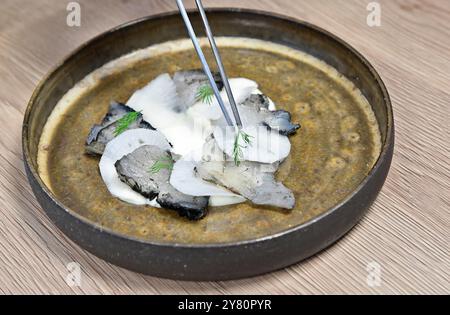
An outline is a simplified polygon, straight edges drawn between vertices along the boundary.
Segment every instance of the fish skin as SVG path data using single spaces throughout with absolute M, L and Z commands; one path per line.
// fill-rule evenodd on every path
M 190 220 L 195 221 L 199 220 L 206 216 L 208 208 L 209 201 L 209 197 L 198 197 L 188 196 L 192 200 L 183 201 L 187 195 L 181 193 L 171 186 L 167 186 L 165 192 L 160 192 L 157 198 L 157 202 L 164 208 L 175 210 L 180 216 L 185 217 Z
M 197 175 L 206 180 L 218 184 L 242 196 L 257 205 L 270 206 L 292 210 L 295 206 L 295 198 L 293 193 L 281 183 L 275 180 L 274 174 L 270 168 L 267 171 L 262 169 L 261 163 L 249 162 L 242 162 L 238 167 L 232 162 L 224 162 L 212 161 L 210 162 L 201 162 L 196 168 Z
M 180 100 L 183 100 L 179 104 L 183 104 L 176 110 L 180 112 L 187 110 L 186 109 L 196 103 L 196 99 L 199 88 L 205 85 L 210 85 L 208 78 L 202 70 L 197 69 L 195 70 L 179 71 L 174 74 L 173 78 Z M 214 79 L 219 91 L 224 87 L 223 82 L 219 73 L 217 72 L 212 72 Z
M 270 103 L 269 99 L 266 95 L 262 94 L 253 94 L 248 98 L 246 99 L 242 105 L 252 107 L 259 110 L 262 109 L 269 109 Z
M 277 130 L 281 134 L 287 136 L 294 134 L 301 126 L 298 124 L 293 124 L 291 121 L 291 115 L 288 111 L 280 110 L 270 111 L 269 108 L 270 103 L 268 97 L 263 94 L 252 94 L 249 98 L 240 105 L 239 108 L 243 115 L 243 119 L 246 120 L 246 125 L 264 125 L 273 130 Z
M 132 152 L 116 162 L 115 165 L 117 172 L 121 181 L 129 185 L 134 190 L 138 192 L 145 197 L 149 199 L 153 199 L 158 196 L 160 188 L 157 182 L 164 181 L 165 174 L 168 170 L 162 170 L 153 176 L 149 171 L 151 166 L 158 157 L 150 152 L 144 151 L 141 149 L 148 146 L 143 146 Z M 164 152 L 158 148 L 157 152 L 158 152 L 159 156 L 164 156 L 168 157 L 171 155 L 167 152 Z M 148 165 L 147 161 L 150 161 L 151 165 Z M 150 146 L 154 149 L 158 147 Z
M 282 110 L 277 110 L 275 111 L 271 111 L 266 117 L 263 121 L 263 124 L 273 130 L 277 130 L 281 135 L 289 136 L 295 133 L 299 129 L 301 128 L 300 124 L 291 124 L 291 115 L 288 111 Z
M 207 213 L 207 209 L 209 197 L 195 197 L 186 195 L 178 191 L 170 185 L 169 181 L 171 173 L 171 169 L 163 168 L 153 174 L 150 170 L 158 160 L 172 160 L 172 156 L 169 151 L 165 151 L 156 146 L 144 145 L 116 162 L 115 166 L 121 180 L 133 189 L 149 199 L 157 198 L 157 202 L 164 208 L 175 210 L 178 214 L 191 220 L 198 220 L 204 217 Z
M 218 145 L 213 137 L 210 137 L 204 147 L 204 156 L 195 169 L 196 175 L 205 180 L 216 184 L 226 188 L 258 205 L 271 206 L 292 210 L 295 206 L 295 198 L 293 192 L 286 187 L 281 182 L 277 182 L 274 175 L 279 166 L 279 162 L 271 164 L 265 164 L 257 162 L 242 161 L 238 167 L 234 162 L 223 159 L 223 154 L 219 153 Z
M 131 108 L 123 104 L 116 102 L 112 102 L 107 113 L 100 124 L 97 124 L 93 126 L 87 138 L 85 147 L 86 153 L 93 155 L 102 155 L 106 145 L 109 141 L 116 137 L 115 132 L 117 121 L 127 114 L 134 111 Z M 129 128 L 127 130 L 140 128 L 144 128 L 152 130 L 155 130 L 150 124 L 143 120 L 142 114 L 139 114 L 137 120 L 130 124 Z

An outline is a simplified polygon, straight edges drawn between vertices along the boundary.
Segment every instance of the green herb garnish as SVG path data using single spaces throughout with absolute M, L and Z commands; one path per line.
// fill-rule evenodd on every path
M 243 131 L 239 130 L 237 134 L 234 142 L 233 151 L 233 156 L 234 162 L 236 166 L 240 166 L 241 161 L 243 158 L 243 153 L 242 149 L 244 149 L 251 145 L 251 139 L 249 138 L 254 138 Z M 240 144 L 240 139 L 242 139 L 244 143 L 245 144 Z
M 131 124 L 139 118 L 140 112 L 136 112 L 134 111 L 128 113 L 117 121 L 116 130 L 115 128 L 114 135 L 117 136 L 119 135 L 128 129 Z
M 204 85 L 199 88 L 197 93 L 196 95 L 196 99 L 197 101 L 201 101 L 206 104 L 211 105 L 211 104 L 213 100 L 214 92 L 211 86 L 209 85 Z
M 169 157 L 165 156 L 167 157 L 162 157 L 156 161 L 150 169 L 149 171 L 154 174 L 158 173 L 159 172 L 163 169 L 173 170 L 173 167 L 174 163 L 171 157 Z

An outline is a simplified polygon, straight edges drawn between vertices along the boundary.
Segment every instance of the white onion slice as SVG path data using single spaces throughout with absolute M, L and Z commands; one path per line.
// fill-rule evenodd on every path
M 174 165 L 170 179 L 170 183 L 174 188 L 183 193 L 187 195 L 194 196 L 211 196 L 234 197 L 239 196 L 226 189 L 206 181 L 196 176 L 194 170 L 197 162 L 183 159 L 179 159 Z
M 124 156 L 131 153 L 143 145 L 154 145 L 166 150 L 170 150 L 170 146 L 167 141 L 161 133 L 157 131 L 146 129 L 133 129 L 124 132 L 112 140 L 106 145 L 105 150 L 100 161 L 99 165 L 101 176 L 109 191 L 112 195 L 126 202 L 137 205 L 142 205 L 159 206 L 156 201 L 148 199 L 133 190 L 126 184 L 120 180 L 114 164 Z
M 143 118 L 146 121 L 163 134 L 173 147 L 171 151 L 180 155 L 184 155 L 194 149 L 201 150 L 206 136 L 204 133 L 206 129 L 211 131 L 209 121 L 198 119 L 194 119 L 185 113 L 177 112 L 175 109 L 179 107 L 179 102 L 184 101 L 179 99 L 176 89 L 176 86 L 171 77 L 167 73 L 159 76 L 152 81 L 146 86 L 134 93 L 128 101 L 126 105 L 137 111 L 142 112 Z
M 240 160 L 242 160 L 258 162 L 270 164 L 283 160 L 290 154 L 291 145 L 288 137 L 281 135 L 276 131 L 269 130 L 264 126 L 250 126 L 242 128 L 244 129 L 242 130 L 250 136 L 251 144 L 246 147 L 241 149 L 243 155 Z M 218 146 L 229 156 L 233 158 L 233 150 L 235 145 L 236 131 L 232 128 L 215 127 L 214 132 L 214 137 Z M 239 139 L 239 144 L 245 145 L 242 139 Z
M 164 124 L 167 123 L 154 116 L 158 113 L 150 112 L 155 109 L 161 109 L 173 111 L 177 107 L 179 100 L 175 84 L 169 74 L 165 73 L 158 76 L 147 85 L 133 93 L 126 105 L 137 111 L 142 111 L 143 114 L 148 114 L 148 119 L 152 119 L 155 124 Z
M 213 120 L 218 120 L 224 117 L 218 102 L 215 95 L 211 104 L 206 104 L 203 102 L 198 102 L 188 109 L 188 114 L 192 117 L 202 117 L 206 119 Z M 244 102 L 251 94 L 258 90 L 258 86 L 256 82 L 245 78 L 234 78 L 229 80 L 230 85 L 236 104 L 240 104 Z M 226 107 L 231 115 L 231 110 L 229 101 L 225 89 L 220 94 L 224 102 Z
M 194 170 L 196 162 L 182 159 L 175 163 L 170 180 L 170 184 L 179 191 L 185 194 L 193 196 L 210 196 L 209 202 L 209 206 L 217 207 L 242 203 L 247 200 L 243 197 L 233 193 L 226 189 L 203 180 L 195 175 Z
M 235 195 L 237 196 L 211 196 L 209 200 L 209 206 L 216 207 L 224 206 L 242 203 L 246 201 L 246 199 L 239 195 Z

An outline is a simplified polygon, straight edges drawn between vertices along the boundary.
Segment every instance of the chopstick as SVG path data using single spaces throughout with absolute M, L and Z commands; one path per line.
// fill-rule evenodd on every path
M 236 123 L 238 127 L 242 127 L 242 124 L 235 100 L 229 82 L 222 60 L 221 56 L 218 49 L 211 29 L 201 0 L 196 0 L 196 4 L 201 16 L 206 32 L 209 41 L 217 64 L 219 69 L 220 74 L 231 106 Z
M 176 0 L 179 9 L 195 49 L 202 64 L 204 71 L 207 76 L 211 86 L 220 106 L 226 121 L 229 126 L 234 126 L 233 122 L 230 117 L 219 91 L 212 74 L 196 35 L 182 0 Z M 237 127 L 241 128 L 242 124 L 234 97 L 223 64 L 219 51 L 216 44 L 204 9 L 201 0 L 196 0 L 196 4 L 199 10 L 207 35 L 209 41 L 212 48 L 213 54 L 219 69 L 220 74 L 230 103 Z

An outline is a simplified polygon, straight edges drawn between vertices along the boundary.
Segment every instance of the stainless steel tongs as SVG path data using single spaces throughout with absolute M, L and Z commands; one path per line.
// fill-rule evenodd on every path
M 226 121 L 229 126 L 235 126 L 228 112 L 219 90 L 216 84 L 199 42 L 185 8 L 182 0 L 176 0 L 181 14 L 190 37 L 201 62 L 204 71 L 207 76 L 211 86 L 220 106 Z M 237 128 L 241 128 L 242 124 L 234 97 L 224 68 L 220 54 L 215 41 L 201 0 L 195 0 L 203 22 L 209 42 L 211 46 L 224 86 L 233 114 Z

